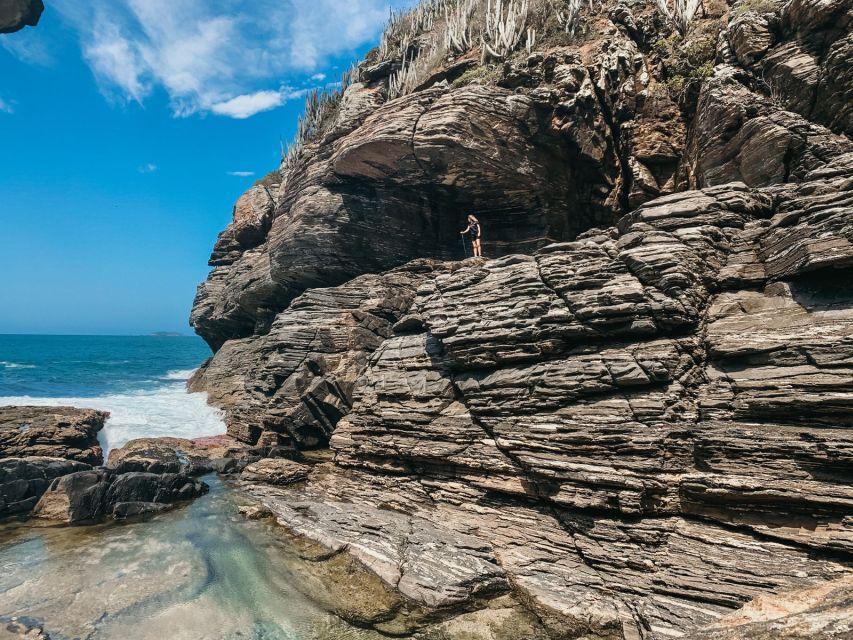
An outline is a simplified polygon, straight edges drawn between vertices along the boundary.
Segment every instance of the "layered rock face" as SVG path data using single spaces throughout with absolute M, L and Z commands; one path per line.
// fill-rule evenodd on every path
M 44 8 L 43 0 L 0 0 L 0 34 L 12 33 L 20 30 L 27 26 L 36 26 L 38 23 Z
M 91 469 L 92 465 L 101 464 L 103 456 L 97 437 L 108 416 L 107 412 L 69 407 L 0 407 L 0 518 L 25 514 L 31 511 L 52 482 L 61 476 Z
M 853 150 L 848 108 L 853 69 L 847 56 L 851 2 L 794 0 L 784 5 L 745 2 L 719 18 L 713 37 L 717 65 L 707 79 L 688 78 L 679 106 L 649 89 L 666 78 L 660 21 L 642 5 L 609 7 L 600 18 L 598 35 L 581 46 L 518 56 L 503 65 L 496 86 L 432 85 L 393 101 L 359 99 L 363 114 L 326 139 L 281 187 L 265 238 L 229 265 L 219 265 L 200 291 L 194 316 L 199 333 L 220 349 L 195 382 L 226 408 L 230 434 L 247 442 L 307 449 L 329 443 L 336 457 L 285 487 L 271 474 L 245 474 L 246 491 L 290 533 L 320 545 L 318 565 L 345 553 L 399 596 L 358 621 L 389 633 L 408 633 L 439 620 L 486 616 L 505 597 L 535 615 L 523 638 L 809 637 L 843 638 L 849 631 L 849 581 L 853 571 L 853 367 Z M 492 259 L 451 262 L 425 233 L 416 262 L 336 284 L 346 271 L 319 271 L 350 259 L 353 228 L 331 224 L 329 191 L 375 189 L 374 212 L 418 192 L 440 204 L 444 189 L 470 190 L 499 238 L 506 223 L 508 240 L 485 245 Z M 472 150 L 496 136 L 521 168 L 517 193 Z M 373 251 L 393 264 L 407 257 L 391 231 L 349 262 L 348 269 L 379 270 Z M 340 199 L 335 215 L 363 216 L 362 243 L 374 232 L 360 198 Z M 268 269 L 258 314 L 242 303 L 259 294 L 249 263 Z M 366 66 L 343 100 L 372 91 L 376 69 Z M 509 103 L 531 123 L 514 131 L 501 110 Z M 779 593 L 778 616 L 761 611 Z M 508 203 L 540 223 L 497 208 Z M 802 594 L 799 606 L 783 605 L 790 592 Z M 306 192 L 309 178 L 329 181 Z M 543 188 L 540 205 L 524 200 Z M 464 57 L 435 76 L 468 64 Z M 483 130 L 484 112 L 498 124 Z
M 97 437 L 109 414 L 102 411 L 69 407 L 38 407 L 16 406 L 12 407 L 0 407 L 0 457 L 33 456 L 62 458 L 92 465 L 103 464 L 103 455 Z

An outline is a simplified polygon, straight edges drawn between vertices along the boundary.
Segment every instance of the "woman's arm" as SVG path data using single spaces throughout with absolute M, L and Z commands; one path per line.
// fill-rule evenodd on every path
M 468 227 L 459 233 L 464 234 L 471 230 L 471 225 L 469 223 Z

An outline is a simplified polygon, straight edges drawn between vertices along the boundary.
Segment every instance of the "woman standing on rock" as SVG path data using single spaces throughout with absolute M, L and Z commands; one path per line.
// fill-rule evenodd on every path
M 474 257 L 482 257 L 481 246 L 481 228 L 478 219 L 473 215 L 469 214 L 467 218 L 468 223 L 468 227 L 460 233 L 463 234 L 470 232 L 470 234 L 473 250 Z

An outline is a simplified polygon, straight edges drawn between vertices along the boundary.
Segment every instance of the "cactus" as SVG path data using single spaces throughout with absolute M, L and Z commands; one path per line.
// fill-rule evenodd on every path
M 445 46 L 447 50 L 457 53 L 463 53 L 471 49 L 472 43 L 472 26 L 471 19 L 478 5 L 478 0 L 458 0 L 454 3 L 446 3 L 444 8 L 445 26 Z
M 536 30 L 532 28 L 527 28 L 526 49 L 529 56 L 532 52 L 536 42 Z
M 579 22 L 579 15 L 581 4 L 581 0 L 568 0 L 563 4 L 563 8 L 556 11 L 557 22 L 560 26 L 567 34 L 572 35 L 576 32 Z M 592 11 L 592 0 L 590 0 L 590 8 Z
M 481 42 L 484 49 L 491 57 L 498 59 L 504 59 L 516 49 L 525 33 L 529 4 L 528 0 L 507 0 L 506 5 L 503 0 L 487 0 L 485 34 L 481 38 Z
M 668 4 L 668 0 L 656 0 L 657 7 L 662 16 L 677 30 L 682 37 L 686 36 L 690 25 L 698 9 L 702 5 L 702 0 L 673 0 L 673 5 L 671 10 Z

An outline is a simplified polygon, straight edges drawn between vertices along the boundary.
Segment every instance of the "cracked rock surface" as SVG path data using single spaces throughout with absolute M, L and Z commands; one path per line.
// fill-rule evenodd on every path
M 711 23 L 715 58 L 705 78 L 687 78 L 678 104 L 652 89 L 666 81 L 661 22 L 636 2 L 609 6 L 584 44 L 519 55 L 497 69 L 494 84 L 443 81 L 475 68 L 465 56 L 435 72 L 436 81 L 394 101 L 384 99 L 388 68 L 367 64 L 345 95 L 334 128 L 312 146 L 275 193 L 250 192 L 214 251 L 212 276 L 199 289 L 192 322 L 217 352 L 192 383 L 225 409 L 230 436 L 254 446 L 309 450 L 330 446 L 335 460 L 299 469 L 300 482 L 284 487 L 261 477 L 243 477 L 258 518 L 270 513 L 291 536 L 315 547 L 310 563 L 356 563 L 398 596 L 380 615 L 346 614 L 361 625 L 427 638 L 430 625 L 462 629 L 479 615 L 493 621 L 505 600 L 525 609 L 525 637 L 646 640 L 672 638 L 845 638 L 850 632 L 848 583 L 853 572 L 853 154 L 850 123 L 849 0 L 792 0 L 786 3 L 736 2 Z M 456 261 L 460 219 L 471 209 L 484 221 L 486 260 Z

